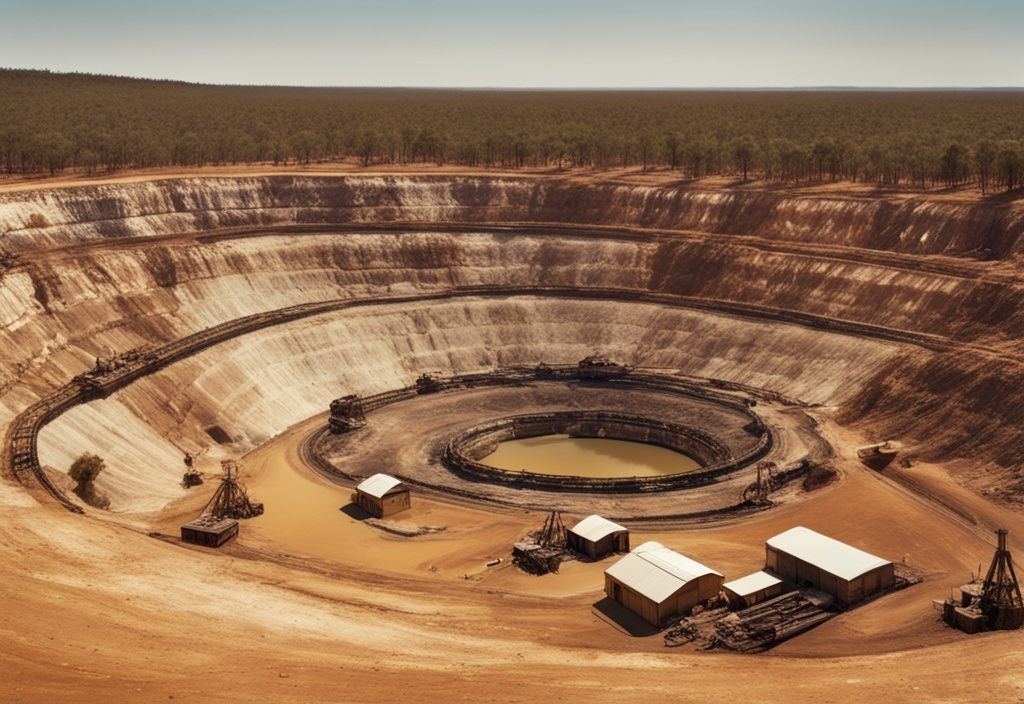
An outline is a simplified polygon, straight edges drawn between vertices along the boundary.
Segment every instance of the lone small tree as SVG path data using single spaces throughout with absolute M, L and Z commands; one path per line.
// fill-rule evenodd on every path
M 97 492 L 94 485 L 94 481 L 105 468 L 105 463 L 103 459 L 96 455 L 88 453 L 82 453 L 72 464 L 69 470 L 69 476 L 77 483 L 74 491 L 85 503 L 105 509 L 109 504 L 109 500 Z

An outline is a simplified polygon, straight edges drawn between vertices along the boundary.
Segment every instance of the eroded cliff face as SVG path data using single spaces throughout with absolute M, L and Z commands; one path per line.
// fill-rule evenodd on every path
M 242 451 L 323 408 L 336 395 L 402 386 L 424 370 L 470 371 L 503 364 L 568 363 L 597 351 L 634 363 L 763 386 L 812 403 L 843 406 L 842 420 L 907 441 L 940 459 L 967 447 L 980 465 L 1020 460 L 1022 404 L 1016 403 L 1024 318 L 1015 254 L 1024 221 L 1018 208 L 914 200 L 812 198 L 753 192 L 711 192 L 524 178 L 394 177 L 269 177 L 142 182 L 0 195 L 0 249 L 20 253 L 20 262 L 0 278 L 0 424 L 101 357 L 172 340 L 253 313 L 314 301 L 437 291 L 469 285 L 551 286 L 676 294 L 699 308 L 685 309 L 634 302 L 529 299 L 452 301 L 330 314 L 247 335 L 136 383 L 111 399 L 79 408 L 58 419 L 42 436 L 43 460 L 62 470 L 84 449 L 108 457 L 107 487 L 120 509 L 151 509 L 175 495 L 182 452 L 214 445 L 207 428 L 220 425 Z M 924 335 L 943 344 L 930 348 L 826 331 L 831 319 Z M 567 233 L 529 226 L 530 222 L 654 228 L 655 232 Z M 806 316 L 800 326 L 766 316 L 725 314 L 735 308 Z M 368 224 L 391 221 L 436 223 L 436 229 L 407 227 L 379 233 Z M 510 231 L 488 231 L 491 223 L 525 223 Z M 336 223 L 368 223 L 367 228 L 330 231 Z M 220 227 L 246 228 L 245 232 L 203 234 Z M 963 423 L 945 411 L 964 408 Z M 979 262 L 980 252 L 1005 261 Z M 450 222 L 471 226 L 445 231 Z
M 0 241 L 7 250 L 24 251 L 112 238 L 195 232 L 221 227 L 404 221 L 429 222 L 540 222 L 627 226 L 754 236 L 773 240 L 916 254 L 979 255 L 1002 258 L 1019 251 L 1018 243 L 1024 228 L 1024 209 L 993 202 L 975 204 L 893 196 L 874 198 L 811 197 L 764 191 L 705 191 L 674 187 L 580 183 L 567 179 L 530 177 L 508 178 L 441 176 L 320 177 L 268 176 L 264 177 L 156 180 L 48 190 L 0 195 Z

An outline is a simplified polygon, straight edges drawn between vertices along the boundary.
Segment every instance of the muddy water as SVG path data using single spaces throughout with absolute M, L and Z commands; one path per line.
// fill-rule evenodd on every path
M 499 444 L 496 450 L 479 461 L 487 465 L 509 471 L 523 471 L 546 474 L 600 478 L 661 476 L 691 471 L 701 468 L 695 460 L 685 455 L 659 446 L 637 442 L 599 438 L 576 438 L 565 435 L 549 435 L 508 441 Z

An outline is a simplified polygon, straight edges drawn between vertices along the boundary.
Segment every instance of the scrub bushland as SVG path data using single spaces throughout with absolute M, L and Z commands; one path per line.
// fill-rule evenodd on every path
M 593 91 L 328 88 L 221 86 L 27 70 L 0 70 L 0 168 L 9 175 L 57 174 L 70 169 L 90 173 L 135 168 L 263 163 L 280 164 L 356 160 L 364 164 L 453 164 L 485 168 L 563 167 L 673 169 L 684 178 L 724 175 L 782 183 L 852 181 L 919 188 L 979 186 L 988 193 L 1024 187 L 1024 90 L 690 90 Z

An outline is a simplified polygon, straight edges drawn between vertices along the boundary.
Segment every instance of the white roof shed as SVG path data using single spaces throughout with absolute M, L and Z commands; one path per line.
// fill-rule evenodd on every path
M 765 571 L 759 571 L 746 576 L 723 584 L 723 589 L 726 589 L 740 596 L 747 596 L 775 586 L 782 583 L 781 579 Z
M 398 489 L 406 489 L 407 487 L 398 479 L 382 473 L 377 473 L 364 480 L 356 488 L 358 491 L 375 498 L 381 499 Z
M 721 574 L 654 541 L 648 541 L 639 546 L 605 570 L 607 574 L 645 597 L 657 603 L 663 602 L 687 583 L 700 577 L 711 574 L 721 576 Z
M 793 556 L 802 561 L 811 564 L 828 573 L 848 581 L 853 580 L 877 568 L 891 564 L 890 562 L 854 547 L 804 527 L 796 527 L 767 540 L 767 545 L 775 549 Z
M 570 529 L 571 532 L 586 540 L 593 542 L 599 541 L 610 534 L 627 530 L 622 526 L 595 514 L 587 517 L 580 521 Z

